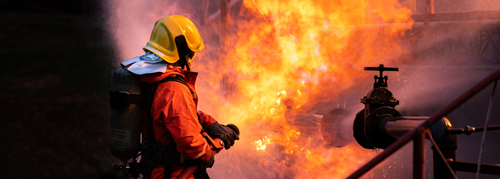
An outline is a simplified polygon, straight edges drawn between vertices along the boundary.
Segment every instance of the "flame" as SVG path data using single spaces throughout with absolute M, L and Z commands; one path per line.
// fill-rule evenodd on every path
M 362 75 L 363 66 L 375 66 L 381 63 L 389 63 L 404 52 L 399 42 L 399 38 L 410 26 L 400 25 L 388 25 L 383 23 L 412 23 L 409 10 L 403 7 L 395 0 L 372 1 L 352 0 L 321 1 L 317 0 L 280 0 L 276 1 L 258 0 L 245 0 L 243 5 L 250 10 L 241 14 L 243 16 L 251 16 L 251 20 L 241 20 L 237 23 L 238 29 L 235 35 L 228 37 L 234 43 L 228 46 L 227 58 L 236 61 L 226 61 L 227 65 L 234 70 L 232 76 L 237 78 L 237 90 L 240 97 L 232 101 L 231 108 L 247 112 L 248 116 L 241 116 L 242 122 L 251 131 L 262 130 L 261 135 L 253 133 L 255 149 L 262 152 L 269 152 L 269 160 L 275 160 L 274 170 L 283 174 L 293 172 L 293 178 L 327 178 L 332 177 L 343 178 L 359 167 L 374 154 L 354 145 L 333 149 L 318 145 L 319 137 L 309 134 L 301 135 L 303 128 L 294 124 L 294 114 L 308 112 L 301 107 L 317 100 L 337 95 L 343 90 L 350 88 L 355 79 L 366 77 Z M 267 150 L 274 147 L 283 149 L 279 152 L 287 156 L 283 159 L 272 157 L 273 152 Z
M 260 139 L 257 141 L 252 142 L 253 145 L 255 145 L 257 150 L 264 150 L 266 149 L 266 145 L 270 144 L 271 142 L 271 140 L 266 136 L 262 139 Z
M 206 47 L 193 62 L 194 70 L 200 73 L 196 88 L 200 97 L 199 108 L 213 115 L 222 123 L 232 123 L 239 126 L 242 134 L 232 150 L 238 150 L 238 146 L 244 143 L 252 146 L 252 151 L 244 152 L 250 156 L 258 156 L 260 164 L 274 171 L 276 175 L 269 178 L 344 178 L 372 157 L 374 153 L 363 149 L 354 143 L 341 148 L 329 148 L 325 146 L 315 126 L 301 125 L 306 122 L 296 114 L 314 114 L 320 101 L 333 101 L 343 93 L 348 93 L 357 80 L 366 78 L 368 74 L 361 71 L 366 66 L 377 66 L 382 63 L 387 64 L 394 62 L 406 52 L 400 43 L 400 39 L 413 23 L 410 17 L 411 12 L 394 0 L 369 1 L 365 0 L 335 0 L 331 1 L 309 0 L 243 0 L 242 7 L 237 16 L 232 16 L 226 31 L 222 31 L 217 21 L 208 21 L 205 26 L 198 26 Z M 129 49 L 141 49 L 149 36 L 150 30 L 125 30 L 136 26 L 122 26 L 118 38 L 137 37 L 137 32 L 147 32 L 139 35 L 145 39 L 143 43 L 133 48 L 129 47 L 129 41 L 124 41 L 119 45 L 128 47 L 122 53 L 131 53 Z M 185 12 L 168 12 L 157 9 L 145 15 L 150 22 L 149 29 L 160 16 L 175 14 L 185 14 Z M 120 12 L 130 14 L 130 19 L 137 19 L 129 9 L 122 8 Z M 223 47 L 218 46 L 221 36 L 224 43 Z M 177 8 L 192 12 L 186 8 Z M 147 8 L 155 7 L 149 4 Z M 196 18 L 192 18 L 197 25 Z

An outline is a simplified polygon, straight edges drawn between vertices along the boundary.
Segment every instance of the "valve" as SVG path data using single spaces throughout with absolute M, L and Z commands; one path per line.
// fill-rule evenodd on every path
M 398 68 L 390 67 L 385 67 L 383 66 L 385 65 L 381 64 L 377 67 L 365 67 L 364 70 L 367 71 L 379 71 L 380 73 L 380 75 L 379 76 L 375 75 L 374 77 L 375 81 L 374 84 L 374 88 L 382 87 L 386 87 L 388 86 L 387 82 L 388 78 L 387 76 L 383 76 L 383 72 L 386 71 L 399 71 L 399 69 Z

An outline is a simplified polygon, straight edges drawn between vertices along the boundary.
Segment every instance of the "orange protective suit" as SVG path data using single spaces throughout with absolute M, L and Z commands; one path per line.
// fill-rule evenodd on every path
M 172 75 L 181 75 L 189 86 L 189 89 L 182 83 L 174 81 L 168 81 L 160 84 L 155 93 L 151 111 L 153 118 L 153 123 L 154 133 L 156 140 L 164 145 L 175 142 L 178 150 L 187 160 L 200 159 L 204 162 L 209 161 L 211 154 L 211 148 L 200 133 L 202 128 L 206 128 L 217 121 L 214 118 L 200 111 L 198 113 L 202 114 L 199 121 L 197 114 L 197 95 L 195 91 L 195 84 L 197 73 L 194 72 L 182 71 L 180 67 L 173 67 L 169 65 L 166 72 L 162 74 L 142 75 L 141 80 L 148 83 L 156 82 Z M 150 178 L 155 179 L 163 179 L 164 167 L 155 167 L 151 173 Z M 177 164 L 172 167 L 172 173 L 171 178 L 176 178 L 185 167 L 181 164 Z M 147 135 L 147 126 L 146 121 L 142 121 L 142 127 L 143 135 Z

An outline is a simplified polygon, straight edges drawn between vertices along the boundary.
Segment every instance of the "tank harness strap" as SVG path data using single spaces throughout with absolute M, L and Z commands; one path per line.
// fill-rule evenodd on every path
M 147 127 L 147 138 L 143 138 L 141 145 L 141 156 L 142 154 L 140 165 L 141 163 L 141 171 L 145 178 L 149 178 L 151 173 L 154 168 L 156 164 L 154 159 L 155 155 L 155 147 L 154 142 L 149 141 L 155 141 L 155 136 L 153 130 L 150 130 L 153 128 L 152 117 L 151 113 L 152 103 L 154 99 L 154 94 L 156 90 L 155 85 L 156 84 L 152 84 L 143 82 L 141 86 L 141 104 L 144 108 L 142 112 L 141 116 L 146 117 Z
M 189 87 L 189 86 L 185 80 L 179 75 L 172 75 L 156 83 L 162 83 L 168 81 L 174 81 L 179 82 L 183 84 L 188 87 L 188 88 L 191 93 L 193 100 L 197 99 L 196 98 L 196 96 L 194 90 Z
M 175 162 L 179 162 L 181 159 L 181 154 L 177 150 L 175 142 L 171 141 L 168 145 L 164 145 L 158 142 L 147 142 L 146 144 L 149 149 L 153 149 L 155 151 L 148 151 L 153 154 L 154 160 L 155 166 L 164 166 L 164 179 L 170 179 L 172 171 L 172 167 Z M 162 80 L 149 85 L 142 85 L 145 86 L 150 86 L 150 89 L 146 89 L 150 94 L 144 99 L 148 99 L 145 105 L 146 109 L 143 111 L 147 111 L 147 119 L 148 137 L 147 141 L 157 141 L 154 135 L 153 124 L 153 117 L 151 114 L 152 105 L 154 100 L 154 96 L 157 89 L 160 84 L 169 81 L 175 81 L 184 84 L 190 91 L 194 98 L 194 92 L 180 75 L 172 75 L 167 77 Z
M 110 103 L 109 103 L 111 108 L 113 109 L 120 110 L 124 108 L 129 107 L 130 104 L 135 104 L 137 105 L 141 104 L 141 95 L 139 94 L 129 94 L 129 92 L 123 91 L 109 91 L 110 98 L 109 98 Z

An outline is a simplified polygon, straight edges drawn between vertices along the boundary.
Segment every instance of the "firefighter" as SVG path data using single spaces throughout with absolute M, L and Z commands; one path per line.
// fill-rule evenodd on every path
M 206 132 L 213 138 L 220 138 L 224 143 L 225 149 L 229 149 L 239 137 L 237 133 L 225 125 L 219 124 L 212 116 L 197 110 L 198 97 L 195 90 L 196 72 L 192 72 L 193 66 L 193 60 L 198 52 L 205 47 L 196 26 L 187 18 L 182 16 L 174 15 L 163 17 L 155 23 L 150 40 L 144 48 L 145 54 L 122 63 L 123 66 L 127 66 L 129 71 L 139 76 L 142 82 L 153 84 L 158 83 L 156 89 L 150 89 L 154 94 L 151 99 L 151 105 L 150 110 L 146 112 L 145 116 L 141 122 L 142 134 L 142 143 L 140 168 L 145 178 L 176 178 L 187 166 L 198 165 L 198 170 L 191 178 L 199 178 L 208 177 L 205 169 L 212 166 L 214 162 L 214 154 L 207 142 L 201 134 L 202 130 Z

